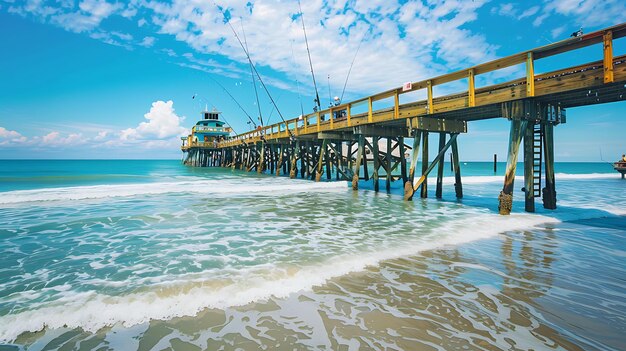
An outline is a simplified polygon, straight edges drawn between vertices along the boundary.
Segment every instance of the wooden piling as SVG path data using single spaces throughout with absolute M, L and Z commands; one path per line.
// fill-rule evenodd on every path
M 380 166 L 379 149 L 379 142 L 380 138 L 376 136 L 375 136 L 373 137 L 372 138 L 372 151 L 374 164 L 374 168 L 372 176 L 374 191 L 377 192 L 379 191 L 379 170 Z
M 436 191 L 436 198 L 442 198 L 443 179 L 444 163 L 445 157 L 442 157 L 438 164 L 437 176 Z M 446 140 L 446 133 L 440 131 L 439 136 L 439 150 L 440 152 L 444 149 Z
M 502 215 L 509 215 L 512 208 L 512 203 L 514 186 L 514 182 L 518 156 L 520 143 L 526 129 L 528 123 L 526 120 L 514 119 L 511 122 L 508 154 L 507 159 L 507 164 L 505 172 L 505 177 L 503 189 L 498 197 L 499 203 L 499 213 Z
M 493 170 L 494 174 L 497 173 L 497 154 L 494 154 L 493 159 L 494 160 L 493 163 Z
M 422 159 L 422 176 L 425 175 L 428 168 L 428 155 L 429 135 L 429 131 L 423 131 L 423 136 Z M 421 191 L 420 198 L 427 198 L 427 178 L 425 178 L 421 186 Z
M 525 201 L 525 211 L 530 212 L 535 212 L 534 191 L 533 186 L 534 182 L 533 167 L 533 159 L 534 155 L 533 151 L 534 123 L 527 123 L 524 134 L 524 185 Z
M 414 176 L 418 158 L 421 139 L 422 134 L 420 130 L 414 129 L 412 134 L 414 139 L 411 159 L 411 163 L 409 171 L 408 180 L 405 184 L 404 189 L 404 199 L 408 201 L 412 200 L 414 192 L 414 187 L 413 189 L 414 181 Z
M 545 187 L 543 190 L 543 206 L 547 209 L 557 209 L 556 202 L 555 177 L 554 168 L 554 141 L 553 124 L 546 124 L 543 137 L 545 165 Z M 621 177 L 624 177 L 623 173 Z
M 389 137 L 387 137 L 386 158 L 387 171 L 386 174 L 386 189 L 387 193 L 390 193 L 391 187 L 391 182 L 393 181 L 392 176 L 392 168 L 393 170 L 392 163 L 392 139 Z
M 352 182 L 352 186 L 353 190 L 358 190 L 359 174 L 359 172 L 361 165 L 363 154 L 365 153 L 364 148 L 365 150 L 365 138 L 363 135 L 359 135 L 358 138 L 358 146 L 356 159 L 354 163 L 354 169 Z
M 454 167 L 455 179 L 455 193 L 457 198 L 459 199 L 463 198 L 462 180 L 461 175 L 460 160 L 459 156 L 457 140 L 456 141 L 456 137 L 453 141 L 451 146 L 452 150 L 452 155 Z

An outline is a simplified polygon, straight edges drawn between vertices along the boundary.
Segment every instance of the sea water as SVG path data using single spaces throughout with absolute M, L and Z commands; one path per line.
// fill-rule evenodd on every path
M 492 163 L 462 163 L 464 199 L 455 199 L 452 174 L 446 164 L 443 197 L 402 201 L 401 184 L 394 183 L 391 194 L 372 191 L 372 182 L 362 182 L 357 193 L 344 181 L 315 182 L 226 169 L 185 167 L 176 161 L 43 161 L 0 161 L 0 345 L 0 349 L 113 349 L 117 350 L 280 349 L 401 349 L 405 350 L 502 349 L 625 350 L 626 340 L 626 205 L 626 182 L 605 163 L 556 163 L 558 210 L 546 211 L 537 200 L 537 214 L 523 213 L 522 178 L 517 179 L 512 216 L 497 215 L 497 196 L 502 186 L 503 163 L 494 174 Z

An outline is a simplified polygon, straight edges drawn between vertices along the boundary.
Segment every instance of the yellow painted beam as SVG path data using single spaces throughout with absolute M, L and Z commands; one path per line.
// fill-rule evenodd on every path
M 608 30 L 610 31 L 605 32 L 603 36 L 603 53 L 604 61 L 603 59 L 604 69 L 604 83 L 610 83 L 614 82 L 613 52 L 613 47 L 612 43 L 613 39 L 612 31 Z
M 399 95 L 397 91 L 396 91 L 394 95 L 394 119 L 398 119 L 399 117 Z
M 475 84 L 474 73 L 474 69 L 469 69 L 468 72 L 468 106 L 470 107 L 474 107 L 475 105 Z
M 321 115 L 320 112 L 318 112 L 316 113 L 317 119 L 317 132 L 321 131 L 320 130 L 321 119 Z
M 431 114 L 434 112 L 433 99 L 433 92 L 432 83 L 429 79 L 429 81 L 427 81 L 427 85 L 428 103 L 428 113 Z
M 371 123 L 373 122 L 373 116 L 372 112 L 373 106 L 373 101 L 372 97 L 369 97 L 368 100 L 368 122 Z
M 347 118 L 347 125 L 350 126 L 352 125 L 351 120 L 351 106 L 349 103 L 346 108 Z
M 530 97 L 535 96 L 534 81 L 534 65 L 533 54 L 532 52 L 528 52 L 526 62 L 526 73 L 527 93 L 527 97 Z
M 332 106 L 329 110 L 330 129 L 334 129 L 334 117 L 333 110 Z

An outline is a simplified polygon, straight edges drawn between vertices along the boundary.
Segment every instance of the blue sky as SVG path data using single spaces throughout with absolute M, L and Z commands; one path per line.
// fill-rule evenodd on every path
M 245 55 L 212 1 L 163 1 L 63 0 L 0 0 L 0 158 L 180 158 L 179 140 L 197 120 L 204 105 L 218 108 L 237 133 L 248 130 L 247 118 L 220 86 L 224 86 L 252 117 L 259 115 Z M 567 0 L 510 2 L 488 1 L 337 1 L 303 1 L 302 6 L 322 106 L 328 105 L 329 94 L 339 96 L 356 49 L 362 41 L 347 87 L 344 102 L 399 86 L 405 82 L 421 80 L 564 39 L 581 26 L 586 33 L 626 21 L 626 1 Z M 228 12 L 240 36 L 244 28 L 250 53 L 285 118 L 298 117 L 302 104 L 306 113 L 312 111 L 314 94 L 297 1 L 250 1 L 228 1 Z M 601 149 L 605 159 L 612 159 L 626 152 L 625 126 L 626 102 L 570 109 L 567 124 L 556 127 L 556 161 L 599 161 Z M 507 151 L 508 121 L 501 119 L 469 123 L 469 134 L 459 137 L 461 157 L 465 160 L 490 160 L 495 152 L 504 160 Z M 537 73 L 602 59 L 602 50 L 599 44 L 556 59 L 537 60 Z M 497 75 L 480 76 L 477 83 L 483 85 L 523 76 L 523 67 L 515 67 Z M 265 121 L 279 122 L 279 117 L 259 85 L 260 108 Z M 615 55 L 626 54 L 626 39 L 615 40 Z M 435 89 L 435 94 L 462 90 L 453 85 Z

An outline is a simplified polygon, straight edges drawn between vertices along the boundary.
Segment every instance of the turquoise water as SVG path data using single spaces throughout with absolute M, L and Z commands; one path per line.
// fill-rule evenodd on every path
M 605 163 L 556 163 L 558 210 L 545 211 L 538 200 L 538 214 L 523 214 L 522 193 L 516 192 L 513 216 L 497 216 L 497 196 L 502 185 L 503 163 L 494 176 L 492 163 L 462 163 L 465 199 L 455 200 L 451 174 L 447 165 L 443 200 L 429 199 L 403 202 L 398 183 L 391 194 L 362 190 L 354 193 L 345 182 L 314 182 L 225 169 L 184 167 L 177 161 L 128 161 L 0 161 L 0 342 L 11 348 L 48 349 L 217 349 L 221 348 L 266 349 L 418 349 L 453 349 L 460 347 L 485 349 L 532 348 L 620 350 L 625 343 L 626 287 L 626 219 L 626 183 Z M 361 189 L 372 189 L 371 182 L 362 182 Z

